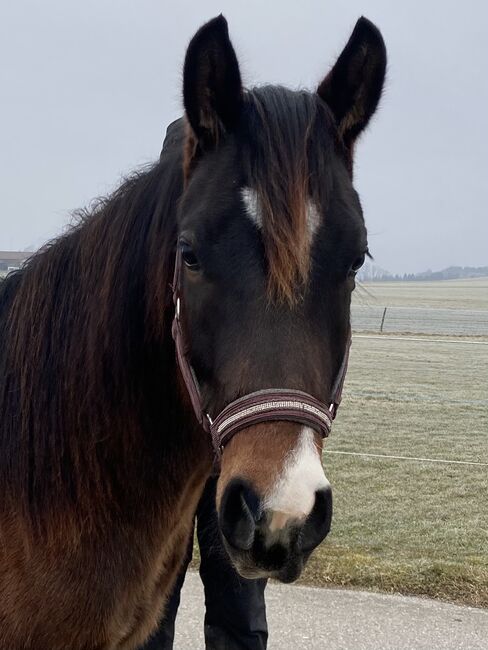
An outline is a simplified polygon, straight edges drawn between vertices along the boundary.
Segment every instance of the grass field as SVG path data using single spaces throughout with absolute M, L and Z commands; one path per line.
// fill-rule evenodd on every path
M 354 294 L 354 305 L 377 305 L 384 306 L 440 308 L 488 310 L 488 278 L 478 278 L 432 282 L 385 282 L 363 283 L 358 287 Z
M 321 585 L 342 585 L 432 596 L 488 608 L 488 345 L 479 342 L 424 339 L 419 341 L 386 336 L 382 338 L 355 335 L 342 407 L 324 454 L 324 466 L 334 489 L 335 509 L 332 532 L 310 561 L 303 581 Z M 381 301 L 400 306 L 445 307 L 488 309 L 488 280 L 437 283 L 374 284 L 366 288 Z M 350 455 L 335 452 L 348 452 L 469 462 L 486 464 L 435 463 L 426 461 Z
M 342 405 L 324 453 L 324 466 L 334 492 L 333 529 L 325 542 L 312 556 L 301 581 L 322 586 L 344 586 L 430 596 L 488 608 L 488 343 L 479 340 L 433 336 L 374 336 L 355 334 Z M 355 302 L 362 304 L 366 290 L 368 300 L 390 305 L 430 308 L 488 309 L 488 280 L 434 283 L 389 283 L 369 285 L 355 295 Z M 407 457 L 469 462 L 483 464 L 434 463 Z M 342 452 L 377 454 L 383 457 L 349 455 Z M 402 456 L 408 459 L 388 458 L 383 456 Z

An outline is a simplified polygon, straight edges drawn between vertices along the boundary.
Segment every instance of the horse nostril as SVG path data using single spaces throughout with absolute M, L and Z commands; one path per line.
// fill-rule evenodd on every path
M 332 491 L 330 486 L 319 490 L 315 494 L 315 503 L 311 512 L 305 522 L 300 537 L 300 547 L 303 552 L 310 552 L 326 537 L 330 530 L 332 517 Z
M 242 479 L 231 479 L 225 490 L 221 502 L 219 516 L 219 522 L 221 530 L 226 540 L 231 547 L 246 551 L 251 548 L 254 540 L 256 524 L 260 514 L 260 505 L 259 498 L 249 483 Z

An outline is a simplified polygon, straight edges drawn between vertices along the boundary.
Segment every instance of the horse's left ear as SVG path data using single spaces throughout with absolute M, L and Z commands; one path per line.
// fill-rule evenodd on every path
M 335 118 L 339 133 L 347 149 L 351 151 L 355 140 L 366 126 L 377 107 L 383 89 L 386 67 L 386 48 L 380 32 L 368 19 L 361 17 L 358 21 L 347 44 L 332 69 L 319 86 L 317 91 L 320 97 L 327 103 Z
M 242 104 L 242 89 L 240 73 L 236 55 L 229 38 L 227 20 L 221 15 L 201 27 L 190 42 L 185 58 L 183 88 L 184 104 L 188 121 L 201 149 L 205 150 L 214 147 L 223 133 L 231 131 L 238 122 Z

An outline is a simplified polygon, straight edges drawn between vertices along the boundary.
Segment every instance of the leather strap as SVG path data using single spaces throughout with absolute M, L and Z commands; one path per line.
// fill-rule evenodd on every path
M 189 356 L 190 351 L 183 333 L 181 321 L 181 301 L 180 294 L 181 272 L 181 252 L 178 246 L 176 254 L 172 289 L 173 291 L 173 299 L 175 311 L 172 326 L 172 336 L 175 343 L 177 363 L 182 375 L 197 420 L 206 432 L 210 432 L 210 420 L 203 411 L 201 394 L 198 381 L 190 361 Z
M 332 414 L 326 407 L 313 397 L 305 392 L 289 389 L 265 389 L 248 394 L 230 403 L 217 417 L 211 424 L 211 431 L 214 448 L 222 452 L 224 447 L 235 434 L 242 429 L 260 422 L 287 420 L 307 425 L 320 432 L 323 437 L 328 437 L 332 424 Z

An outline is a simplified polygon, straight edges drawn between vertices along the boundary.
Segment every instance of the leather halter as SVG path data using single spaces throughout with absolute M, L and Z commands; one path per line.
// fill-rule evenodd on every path
M 324 438 L 328 436 L 342 398 L 342 391 L 347 369 L 351 339 L 350 329 L 344 357 L 333 386 L 331 402 L 327 405 L 307 393 L 295 389 L 275 388 L 265 389 L 250 393 L 230 403 L 213 419 L 204 409 L 198 380 L 189 358 L 190 350 L 184 335 L 181 322 L 182 303 L 181 290 L 181 270 L 182 266 L 181 251 L 178 245 L 176 253 L 174 275 L 172 288 L 175 311 L 172 327 L 172 334 L 175 344 L 177 361 L 197 419 L 202 428 L 211 435 L 212 443 L 217 460 L 220 460 L 224 447 L 237 432 L 256 423 L 271 421 L 292 421 L 306 425 L 319 432 Z

